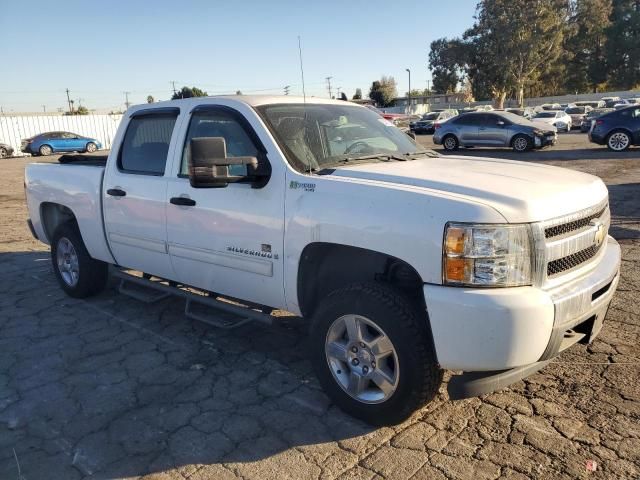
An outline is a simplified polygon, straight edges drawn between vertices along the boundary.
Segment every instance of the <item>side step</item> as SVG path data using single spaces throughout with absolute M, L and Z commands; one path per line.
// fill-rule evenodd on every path
M 257 321 L 271 326 L 273 322 L 271 315 L 260 312 L 251 308 L 208 296 L 200 295 L 174 285 L 165 284 L 163 280 L 155 280 L 135 276 L 122 270 L 114 269 L 112 275 L 120 280 L 119 292 L 146 303 L 150 303 L 161 300 L 170 296 L 178 296 L 185 299 L 185 315 L 190 318 L 224 329 L 236 328 L 251 321 Z M 216 313 L 211 312 L 212 308 Z

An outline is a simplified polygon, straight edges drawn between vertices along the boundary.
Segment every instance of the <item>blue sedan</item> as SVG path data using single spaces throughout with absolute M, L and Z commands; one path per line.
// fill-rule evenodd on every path
M 91 153 L 103 147 L 98 140 L 69 132 L 47 132 L 35 136 L 28 139 L 22 140 L 21 151 L 25 153 L 29 153 L 33 155 L 48 155 L 58 152 L 69 152 L 74 151 Z

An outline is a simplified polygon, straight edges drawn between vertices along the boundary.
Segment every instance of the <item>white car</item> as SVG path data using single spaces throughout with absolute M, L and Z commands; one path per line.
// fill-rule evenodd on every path
M 539 122 L 548 124 L 556 127 L 558 131 L 562 131 L 569 132 L 572 127 L 572 119 L 570 115 L 563 111 L 557 110 L 547 110 L 536 113 L 532 119 L 533 122 Z
M 607 188 L 598 177 L 571 170 L 525 162 L 440 154 L 424 149 L 378 114 L 349 102 L 311 98 L 232 96 L 190 98 L 131 107 L 122 119 L 108 157 L 67 156 L 61 164 L 37 163 L 26 166 L 25 184 L 31 231 L 37 239 L 51 246 L 52 271 L 64 292 L 73 297 L 88 297 L 104 290 L 110 273 L 121 280 L 119 292 L 151 302 L 172 294 L 186 299 L 185 315 L 223 329 L 243 325 L 252 320 L 271 323 L 271 309 L 284 309 L 310 322 L 309 356 L 320 382 L 335 404 L 355 416 L 376 425 L 398 423 L 437 395 L 446 368 L 457 372 L 448 382 L 450 398 L 464 398 L 498 390 L 546 366 L 553 358 L 576 343 L 590 343 L 600 331 L 619 280 L 621 249 L 608 233 L 610 214 Z M 261 329 L 246 328 L 247 346 L 260 339 Z

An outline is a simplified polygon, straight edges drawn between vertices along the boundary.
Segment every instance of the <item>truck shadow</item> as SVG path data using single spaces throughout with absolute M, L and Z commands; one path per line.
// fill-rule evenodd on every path
M 610 234 L 615 238 L 619 240 L 640 239 L 640 183 L 628 183 L 622 184 L 608 185 L 610 205 L 612 216 Z
M 172 298 L 148 305 L 118 294 L 112 281 L 109 289 L 92 299 L 78 300 L 63 295 L 50 268 L 48 252 L 0 253 L 0 265 L 5 273 L 0 279 L 0 439 L 0 478 L 18 478 L 12 448 L 19 458 L 33 458 L 20 464 L 25 478 L 76 478 L 77 472 L 97 478 L 132 477 L 188 465 L 256 462 L 287 451 L 289 456 L 304 458 L 294 447 L 340 441 L 359 443 L 376 430 L 348 416 L 332 406 L 318 384 L 307 359 L 306 325 L 296 317 L 279 317 L 272 327 L 250 324 L 228 332 L 185 318 L 183 302 Z

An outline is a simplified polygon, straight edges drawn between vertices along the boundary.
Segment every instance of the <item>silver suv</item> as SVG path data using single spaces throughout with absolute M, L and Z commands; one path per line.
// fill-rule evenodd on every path
M 460 115 L 441 124 L 436 123 L 433 140 L 435 144 L 443 145 L 444 149 L 451 151 L 456 150 L 460 147 L 511 147 L 515 151 L 520 152 L 555 144 L 557 138 L 555 129 L 550 126 L 535 124 L 523 117 L 507 112 L 468 112 Z

